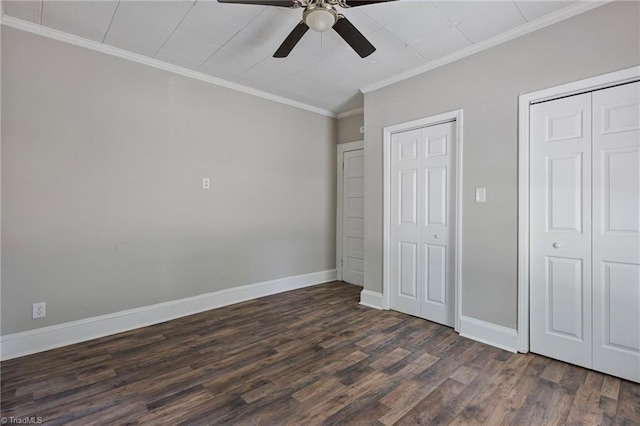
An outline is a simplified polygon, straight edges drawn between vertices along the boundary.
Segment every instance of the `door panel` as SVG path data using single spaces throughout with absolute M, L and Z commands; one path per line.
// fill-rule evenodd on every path
M 547 332 L 558 334 L 564 337 L 570 337 L 582 342 L 584 333 L 583 320 L 583 312 L 585 308 L 583 301 L 584 297 L 583 293 L 582 260 L 578 259 L 553 257 L 548 256 L 547 261 L 547 276 L 546 281 L 549 287 L 546 291 L 548 295 L 547 303 L 550 308 L 548 314 L 547 322 L 548 326 Z
M 364 162 L 363 149 L 344 152 L 343 157 L 344 170 L 343 175 L 342 207 L 343 211 L 342 260 L 342 280 L 353 284 L 364 285 Z
M 622 349 L 640 355 L 640 333 L 629 332 L 628 324 L 640 324 L 640 311 L 634 303 L 640 299 L 640 288 L 637 284 L 640 280 L 640 266 L 636 265 L 610 262 L 603 262 L 603 271 L 604 299 L 602 304 L 604 308 L 603 322 L 604 336 L 603 342 L 606 347 Z
M 593 92 L 594 125 L 593 146 L 594 157 L 593 208 L 594 231 L 593 236 L 593 271 L 594 281 L 593 296 L 594 354 L 593 365 L 594 369 L 635 381 L 640 383 L 640 83 L 633 83 Z
M 424 252 L 422 283 L 423 294 L 422 299 L 422 317 L 447 326 L 453 326 L 455 309 L 454 300 L 455 289 L 454 282 L 454 259 L 455 187 L 455 138 L 455 122 L 451 122 L 423 128 L 421 132 L 423 151 L 422 169 L 425 183 L 423 188 L 425 201 L 424 212 L 425 216 L 421 232 Z
M 426 244 L 425 249 L 425 272 L 427 284 L 426 289 L 426 302 L 436 303 L 444 306 L 446 302 L 446 246 Z
M 565 155 L 550 155 L 546 157 L 547 162 L 546 166 L 548 171 L 546 184 L 547 190 L 547 201 L 546 220 L 548 232 L 574 232 L 578 234 L 582 232 L 582 209 L 583 205 L 582 198 L 582 153 L 573 153 Z
M 399 271 L 400 273 L 398 278 L 399 284 L 399 297 L 407 297 L 412 300 L 416 300 L 418 296 L 417 283 L 418 266 L 417 251 L 417 244 L 414 243 L 400 242 L 399 252 L 400 256 L 399 261 L 400 266 Z
M 400 224 L 408 224 L 417 225 L 417 176 L 418 170 L 414 169 L 415 170 L 401 171 L 400 174 L 400 201 L 399 205 L 400 211 Z
M 591 94 L 583 94 L 531 106 L 530 197 L 531 212 L 530 231 L 530 296 L 531 300 L 530 327 L 531 351 L 589 368 L 592 363 L 591 294 Z
M 567 113 L 556 110 L 550 111 L 548 115 L 545 116 L 545 122 L 546 136 L 544 141 L 547 143 L 552 142 L 556 142 L 582 138 L 584 136 L 583 129 L 583 122 L 585 113 L 584 109 L 577 109 Z M 585 112 L 591 115 L 589 111 Z
M 455 179 L 453 163 L 455 156 L 455 123 L 446 123 L 394 134 L 391 140 L 391 251 L 391 308 L 450 326 L 454 325 L 454 275 L 453 252 L 455 197 Z
M 390 290 L 391 308 L 415 316 L 420 316 L 420 304 L 418 283 L 420 279 L 419 257 L 420 233 L 419 221 L 421 216 L 420 209 L 422 197 L 418 189 L 421 159 L 420 154 L 420 129 L 392 135 L 391 176 L 391 245 L 391 277 Z
M 434 168 L 425 168 L 425 184 L 427 208 L 425 210 L 426 215 L 425 222 L 428 225 L 438 225 L 447 226 L 447 169 L 443 167 L 438 167 Z
M 640 232 L 640 203 L 636 202 L 640 191 L 640 181 L 633 178 L 631 171 L 640 169 L 640 147 L 635 147 L 618 149 L 602 150 L 603 160 L 602 188 L 604 192 L 604 204 L 602 212 L 603 216 L 605 233 L 619 232 L 632 234 Z

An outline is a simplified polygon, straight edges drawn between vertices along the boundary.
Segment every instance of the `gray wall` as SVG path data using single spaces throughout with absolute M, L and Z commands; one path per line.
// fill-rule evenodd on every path
M 382 291 L 382 131 L 383 127 L 462 108 L 464 112 L 463 227 L 462 314 L 511 328 L 516 328 L 517 306 L 517 116 L 518 95 L 626 68 L 640 64 L 640 37 L 639 30 L 640 2 L 615 2 L 448 65 L 365 95 L 365 185 L 366 191 L 365 222 L 365 288 L 375 291 Z M 474 202 L 475 187 L 486 187 L 488 203 L 479 205 Z
M 335 268 L 335 195 L 337 120 L 9 28 L 2 27 L 2 335 L 268 280 Z M 47 319 L 31 320 L 31 303 L 47 301 Z M 212 177 L 211 191 L 201 190 L 201 177 Z
M 360 129 L 364 124 L 364 113 L 360 113 L 362 114 L 357 114 L 347 117 L 342 118 L 338 120 L 338 143 L 342 143 L 354 141 L 363 140 L 365 136 L 360 133 Z

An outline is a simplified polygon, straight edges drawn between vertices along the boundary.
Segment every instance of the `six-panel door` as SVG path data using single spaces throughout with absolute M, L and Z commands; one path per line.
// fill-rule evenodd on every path
M 391 204 L 391 308 L 449 326 L 454 325 L 454 297 L 453 270 L 455 199 L 454 195 L 455 181 L 453 162 L 455 155 L 455 124 L 451 122 L 394 134 L 391 140 Z
M 594 335 L 593 368 L 640 383 L 640 82 L 593 92 L 593 281 L 593 329 Z
M 587 367 L 592 365 L 591 320 L 591 98 L 590 93 L 538 104 L 531 106 L 531 131 L 530 246 L 530 321 L 531 351 Z
M 631 380 L 640 382 L 640 83 L 632 83 L 533 105 L 531 109 L 530 290 L 531 302 L 530 325 L 532 351 Z

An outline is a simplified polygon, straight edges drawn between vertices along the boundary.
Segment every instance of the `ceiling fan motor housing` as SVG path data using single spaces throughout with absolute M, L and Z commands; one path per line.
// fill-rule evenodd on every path
M 303 20 L 308 27 L 317 32 L 323 32 L 332 28 L 338 19 L 338 14 L 332 5 L 322 2 L 317 2 L 308 5 L 303 12 Z

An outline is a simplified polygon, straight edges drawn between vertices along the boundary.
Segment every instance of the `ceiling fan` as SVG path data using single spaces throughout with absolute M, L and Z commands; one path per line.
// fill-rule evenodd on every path
M 309 28 L 317 32 L 323 32 L 333 28 L 356 52 L 362 58 L 371 55 L 376 49 L 354 25 L 343 15 L 336 10 L 336 6 L 343 8 L 348 8 L 386 2 L 396 0 L 218 0 L 219 3 L 243 4 L 298 8 L 304 8 L 302 20 L 287 37 L 274 54 L 275 59 L 287 57 Z

